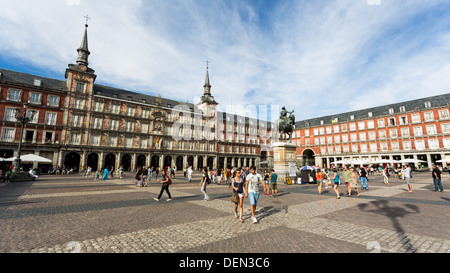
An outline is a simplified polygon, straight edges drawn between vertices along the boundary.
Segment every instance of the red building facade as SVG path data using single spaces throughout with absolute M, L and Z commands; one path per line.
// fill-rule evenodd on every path
M 0 115 L 2 119 L 0 126 L 0 157 L 6 158 L 16 156 L 21 130 L 21 124 L 16 121 L 15 116 L 17 112 L 16 109 L 20 109 L 20 115 L 24 114 L 24 104 L 27 104 L 27 115 L 31 110 L 35 110 L 34 118 L 29 123 L 25 125 L 22 142 L 23 144 L 22 149 L 23 153 L 31 153 L 39 155 L 52 160 L 57 160 L 58 152 L 58 146 L 61 140 L 63 125 L 63 118 L 65 93 L 62 86 L 55 89 L 54 80 L 27 74 L 19 73 L 12 71 L 0 70 Z M 47 84 L 51 84 L 52 88 L 48 87 Z
M 450 119 L 449 110 L 450 94 L 436 96 L 351 112 L 307 120 L 296 123 L 297 129 L 293 135 L 298 146 L 297 157 L 301 164 L 313 164 L 329 168 L 333 162 L 344 160 L 362 160 L 373 162 L 383 159 L 394 160 L 417 159 L 425 162 L 415 163 L 417 168 L 430 168 L 435 163 L 446 166 L 446 162 L 435 162 L 450 156 Z

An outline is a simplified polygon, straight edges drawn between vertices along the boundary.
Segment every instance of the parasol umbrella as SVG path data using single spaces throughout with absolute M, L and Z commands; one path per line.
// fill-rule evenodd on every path
M 446 158 L 435 161 L 439 163 L 446 162 L 450 162 L 450 158 L 446 157 Z
M 397 162 L 400 163 L 425 163 L 427 162 L 422 160 L 416 159 L 404 159 Z
M 377 160 L 372 163 L 378 164 L 376 163 L 381 164 L 385 163 L 388 164 L 401 163 L 398 161 L 387 159 L 380 159 L 382 160 Z
M 357 159 L 358 160 L 354 160 L 350 161 L 350 164 L 358 165 L 362 165 L 371 164 L 372 162 L 367 160 L 363 160 Z
M 338 160 L 340 161 L 331 162 L 331 164 L 351 164 L 351 162 L 346 160 Z
M 46 163 L 50 163 L 53 161 L 46 158 L 33 154 L 29 154 L 25 155 L 21 155 L 20 158 L 22 162 L 35 162 Z M 3 160 L 5 161 L 12 161 L 16 160 L 17 157 L 13 157 L 9 158 Z

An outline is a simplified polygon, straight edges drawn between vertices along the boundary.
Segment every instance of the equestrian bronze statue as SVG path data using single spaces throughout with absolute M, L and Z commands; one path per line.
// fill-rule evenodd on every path
M 281 111 L 279 120 L 276 121 L 276 126 L 278 127 L 278 131 L 280 134 L 280 139 L 284 142 L 286 142 L 286 138 L 285 135 L 287 135 L 290 137 L 288 139 L 291 143 L 292 133 L 295 127 L 295 121 L 294 110 L 290 112 L 286 110 L 284 106 L 283 106 Z

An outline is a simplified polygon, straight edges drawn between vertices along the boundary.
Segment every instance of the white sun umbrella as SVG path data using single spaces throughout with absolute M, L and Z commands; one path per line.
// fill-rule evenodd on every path
M 373 162 L 366 160 L 357 159 L 355 160 L 350 161 L 349 165 L 350 164 L 359 165 L 363 165 L 370 164 Z
M 345 160 L 338 160 L 340 161 L 331 162 L 331 164 L 353 164 L 349 161 Z
M 416 159 L 404 159 L 397 162 L 400 163 L 425 163 L 427 162 L 422 160 Z
M 377 160 L 372 163 L 378 164 L 376 163 L 380 164 L 384 164 L 382 163 L 389 164 L 399 163 L 398 161 L 386 159 L 380 159 L 382 160 Z
M 50 163 L 53 161 L 46 158 L 33 154 L 29 154 L 25 155 L 21 155 L 20 158 L 22 162 L 33 162 L 46 163 Z M 13 161 L 18 157 L 13 157 L 3 160 L 6 161 Z
M 435 161 L 439 163 L 446 162 L 450 162 L 450 158 L 448 157 L 446 157 L 446 158 Z

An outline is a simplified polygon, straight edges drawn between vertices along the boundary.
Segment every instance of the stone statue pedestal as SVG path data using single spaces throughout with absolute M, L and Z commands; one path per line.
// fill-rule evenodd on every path
M 296 163 L 296 151 L 297 147 L 295 144 L 282 142 L 276 142 L 271 145 L 273 152 L 273 161 L 274 169 L 278 176 L 278 183 L 286 183 L 286 177 L 291 177 L 292 183 L 295 183 L 295 176 L 289 176 L 289 163 Z

